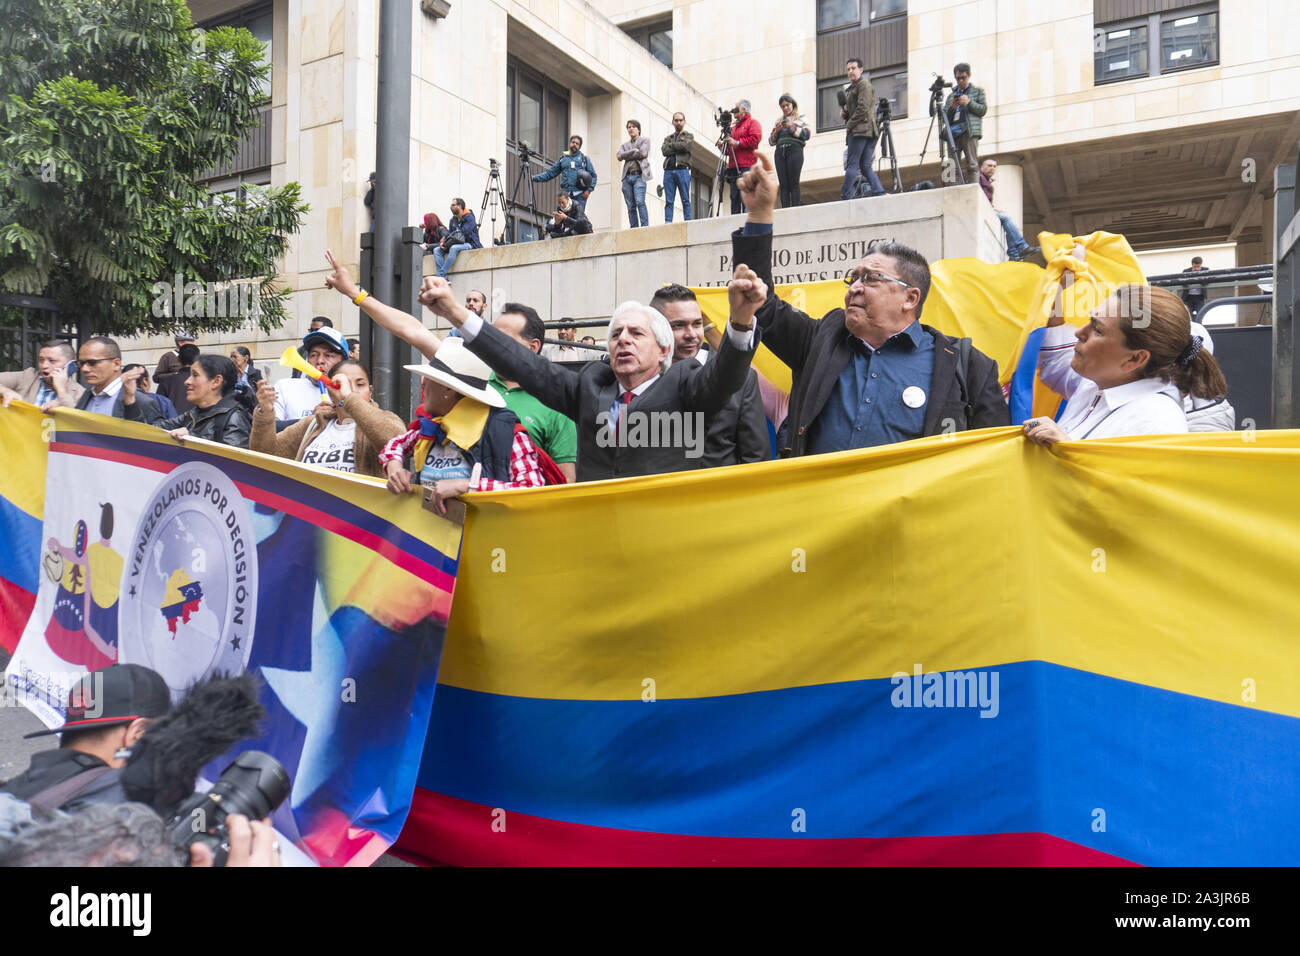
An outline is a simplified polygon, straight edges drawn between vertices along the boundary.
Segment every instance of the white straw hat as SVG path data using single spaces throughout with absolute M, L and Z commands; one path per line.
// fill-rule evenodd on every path
M 448 338 L 442 342 L 434 358 L 424 365 L 405 365 L 405 369 L 437 382 L 461 394 L 496 408 L 505 408 L 505 402 L 502 396 L 488 383 L 493 370 L 484 362 L 466 349 L 461 338 Z

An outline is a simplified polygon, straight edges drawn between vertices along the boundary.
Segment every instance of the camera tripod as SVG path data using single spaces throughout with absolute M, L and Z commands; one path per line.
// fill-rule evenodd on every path
M 736 159 L 734 147 L 725 140 L 731 136 L 731 128 L 724 129 L 719 140 L 720 157 L 715 171 L 714 184 L 713 207 L 710 213 L 711 216 L 717 216 L 722 214 L 724 192 L 722 185 L 727 173 Z
M 509 199 L 505 200 L 500 171 L 500 165 L 496 159 L 490 159 L 490 169 L 481 206 L 479 222 L 483 223 L 490 204 L 491 212 L 492 234 L 495 244 L 507 244 L 504 228 L 499 238 L 496 232 L 496 224 L 498 209 L 503 210 L 507 215 L 512 207 L 521 206 L 517 199 L 522 184 L 525 188 L 526 205 L 534 222 L 540 217 L 536 207 L 534 190 L 529 161 L 530 157 L 539 155 L 528 148 L 527 144 L 521 143 L 516 147 L 520 160 L 520 170 Z
M 901 193 L 903 189 L 897 156 L 892 137 L 891 123 L 892 119 L 889 99 L 882 98 L 878 101 L 877 116 L 879 131 L 880 159 L 888 159 L 891 168 L 893 181 L 892 192 Z
M 935 131 L 936 119 L 939 131 L 939 150 L 942 157 L 946 145 L 948 157 L 957 170 L 957 179 L 962 185 L 966 182 L 956 145 L 946 113 L 942 106 L 944 87 L 951 86 L 938 77 L 935 84 L 930 87 L 931 94 L 930 105 L 931 122 L 922 149 L 918 167 L 924 166 L 924 159 L 930 136 Z M 941 181 L 942 179 L 942 161 L 941 163 Z

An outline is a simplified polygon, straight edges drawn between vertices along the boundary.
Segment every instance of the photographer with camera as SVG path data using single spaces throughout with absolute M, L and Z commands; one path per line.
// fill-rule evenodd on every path
M 841 113 L 846 122 L 847 154 L 844 179 L 841 189 L 841 199 L 855 198 L 859 176 L 865 182 L 871 197 L 883 195 L 885 191 L 873 167 L 874 157 L 879 135 L 876 116 L 876 100 L 873 86 L 865 76 L 861 59 L 855 57 L 846 60 L 846 75 L 850 84 Z
M 558 206 L 551 222 L 547 223 L 545 231 L 548 238 L 558 239 L 578 235 L 587 235 L 593 231 L 590 221 L 586 217 L 578 204 L 567 194 L 561 193 L 558 198 Z
M 60 734 L 59 748 L 34 753 L 27 771 L 1 785 L 0 789 L 38 809 L 76 811 L 95 803 L 125 803 L 120 773 L 133 749 L 153 720 L 167 713 L 171 705 L 169 689 L 160 674 L 139 664 L 114 664 L 84 676 L 69 692 L 64 725 L 59 728 L 27 734 L 26 738 Z
M 982 119 L 987 110 L 985 94 L 983 90 L 970 84 L 970 65 L 963 62 L 954 66 L 955 85 L 945 100 L 943 108 L 957 151 L 954 161 L 964 162 L 967 169 L 965 180 L 970 183 L 977 180 L 979 169 L 978 146 L 982 133 Z
M 546 171 L 532 176 L 533 183 L 549 181 L 559 175 L 561 191 L 569 195 L 580 212 L 585 212 L 585 205 L 597 180 L 597 176 L 589 158 L 582 153 L 583 138 L 577 134 L 573 134 L 569 141 L 569 149 Z
M 684 222 L 692 218 L 690 161 L 694 135 L 685 131 L 685 115 L 678 111 L 672 115 L 673 132 L 664 139 L 661 149 L 664 156 L 665 223 L 673 222 L 673 205 L 676 192 L 681 194 Z
M 774 147 L 774 161 L 780 185 L 780 200 L 782 208 L 798 207 L 801 203 L 800 180 L 804 157 L 804 146 L 810 137 L 810 130 L 804 117 L 798 113 L 797 102 L 789 93 L 783 93 L 778 101 L 782 114 L 775 124 L 769 136 L 769 145 Z
M 438 275 L 445 279 L 461 251 L 482 248 L 477 225 L 473 213 L 466 208 L 465 201 L 460 197 L 453 199 L 450 207 L 452 217 L 443 236 L 434 252 L 434 256 Z
M 738 100 L 730 113 L 735 121 L 725 125 L 720 111 L 719 124 L 723 129 L 723 134 L 718 143 L 718 148 L 729 147 L 726 180 L 730 184 L 731 214 L 738 214 L 744 211 L 738 180 L 755 164 L 755 149 L 762 141 L 761 126 L 751 114 L 749 100 Z

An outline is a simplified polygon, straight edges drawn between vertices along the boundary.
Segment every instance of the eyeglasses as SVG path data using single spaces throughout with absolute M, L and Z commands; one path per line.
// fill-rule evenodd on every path
M 874 285 L 884 281 L 893 282 L 905 288 L 912 288 L 910 284 L 898 278 L 873 270 L 860 271 L 854 270 L 846 274 L 843 278 L 844 284 L 851 287 L 856 282 L 860 282 L 865 285 Z

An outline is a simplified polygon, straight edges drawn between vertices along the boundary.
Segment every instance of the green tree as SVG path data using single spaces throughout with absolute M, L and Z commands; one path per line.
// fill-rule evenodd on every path
M 307 210 L 297 184 L 249 189 L 247 199 L 212 195 L 193 180 L 204 171 L 235 156 L 248 131 L 257 125 L 268 72 L 263 45 L 246 30 L 224 27 L 205 32 L 194 27 L 183 0 L 0 0 L 0 285 L 0 291 L 47 295 L 58 301 L 64 318 L 83 320 L 95 332 L 125 334 L 168 331 L 182 326 L 207 331 L 233 330 L 248 322 L 247 316 L 173 315 L 155 283 L 221 283 L 250 276 L 257 280 L 256 323 L 264 332 L 282 324 L 287 290 L 276 287 L 276 264 Z

